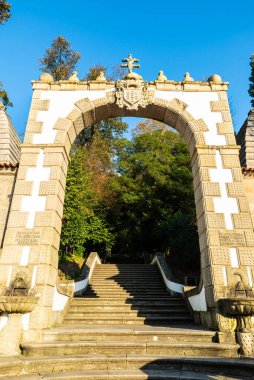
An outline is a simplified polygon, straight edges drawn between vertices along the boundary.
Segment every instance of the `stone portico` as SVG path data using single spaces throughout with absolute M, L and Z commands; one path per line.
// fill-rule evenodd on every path
M 38 303 L 32 312 L 23 314 L 24 339 L 29 340 L 40 339 L 42 330 L 52 325 L 52 314 L 58 307 L 59 303 L 66 303 L 68 298 L 58 294 L 57 286 L 58 252 L 60 239 L 66 179 L 71 145 L 82 130 L 88 126 L 108 118 L 129 116 L 151 118 L 168 124 L 181 134 L 190 151 L 200 248 L 201 270 L 200 290 L 188 298 L 194 312 L 199 315 L 199 321 L 204 325 L 220 331 L 232 331 L 231 319 L 219 312 L 217 300 L 228 298 L 230 293 L 239 283 L 244 291 L 252 291 L 254 278 L 254 239 L 253 224 L 239 160 L 239 147 L 236 143 L 227 96 L 228 83 L 222 81 L 218 75 L 211 76 L 207 82 L 194 81 L 188 73 L 182 81 L 169 81 L 162 72 L 154 82 L 147 82 L 139 75 L 131 71 L 121 81 L 108 82 L 101 73 L 96 81 L 79 81 L 76 73 L 67 80 L 55 82 L 50 74 L 42 74 L 39 81 L 33 81 L 33 94 L 24 141 L 22 145 L 18 171 L 9 213 L 9 206 L 0 200 L 0 207 L 5 210 L 5 221 L 9 214 L 0 259 L 0 282 L 2 291 L 9 288 L 15 279 L 22 273 L 29 289 L 34 289 L 39 297 Z M 4 333 L 4 327 L 8 320 L 7 314 L 0 317 L 0 327 Z

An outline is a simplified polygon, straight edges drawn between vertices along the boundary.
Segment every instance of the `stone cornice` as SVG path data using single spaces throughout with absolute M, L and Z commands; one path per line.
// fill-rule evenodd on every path
M 222 91 L 227 91 L 229 82 L 220 82 L 222 83 L 212 82 L 192 81 L 188 82 L 178 81 L 173 81 L 168 80 L 164 81 L 152 81 L 148 82 L 149 88 L 151 88 L 162 91 L 193 91 L 199 92 Z M 36 81 L 32 81 L 32 86 L 34 90 L 55 91 L 70 91 L 93 90 L 108 90 L 113 88 L 116 86 L 116 82 L 109 81 L 105 82 L 93 81 L 87 81 L 71 82 L 68 80 L 64 81 L 48 82 Z

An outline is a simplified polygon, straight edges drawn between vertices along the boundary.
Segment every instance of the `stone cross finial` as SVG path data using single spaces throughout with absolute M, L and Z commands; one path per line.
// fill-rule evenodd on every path
M 129 69 L 129 73 L 132 73 L 134 67 L 135 68 L 140 68 L 140 65 L 138 64 L 134 64 L 134 62 L 139 62 L 139 59 L 133 58 L 131 53 L 130 55 L 129 53 L 129 57 L 127 58 L 122 59 L 122 62 L 127 62 L 127 64 L 121 64 L 122 69 L 123 68 L 127 68 Z

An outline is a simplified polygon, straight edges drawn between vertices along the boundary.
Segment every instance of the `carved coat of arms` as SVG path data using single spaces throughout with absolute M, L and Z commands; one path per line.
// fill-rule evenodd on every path
M 135 62 L 139 62 L 139 60 L 135 58 L 134 59 L 130 53 L 129 57 L 121 60 L 128 63 L 120 66 L 128 68 L 129 72 L 123 79 L 116 82 L 116 104 L 121 108 L 125 107 L 129 110 L 138 110 L 138 106 L 139 107 L 145 108 L 150 101 L 150 95 L 148 89 L 148 82 L 143 81 L 142 77 L 138 74 L 133 72 L 133 68 L 140 68 L 139 64 L 134 64 Z
M 145 108 L 148 103 L 149 98 L 148 87 L 148 83 L 140 79 L 127 79 L 116 82 L 116 102 L 120 108 L 125 107 L 130 110 L 137 110 L 139 106 Z

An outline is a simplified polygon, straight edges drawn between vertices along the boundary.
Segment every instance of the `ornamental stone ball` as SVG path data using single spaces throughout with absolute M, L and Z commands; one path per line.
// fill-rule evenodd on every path
M 106 82 L 107 80 L 105 76 L 103 71 L 100 71 L 99 75 L 97 76 L 96 81 L 102 82 Z
M 159 81 L 166 81 L 167 79 L 167 77 L 165 76 L 163 71 L 161 69 L 158 74 L 158 76 L 156 80 Z
M 79 82 L 78 73 L 77 71 L 73 71 L 72 75 L 68 78 L 68 81 L 75 82 Z
M 184 82 L 193 81 L 195 80 L 191 77 L 189 72 L 186 72 L 183 79 Z
M 45 73 L 42 73 L 39 79 L 41 82 L 45 82 L 49 83 L 54 81 L 54 80 L 53 76 L 49 73 L 43 72 Z
M 208 79 L 208 82 L 212 82 L 221 83 L 222 81 L 222 80 L 221 76 L 217 74 L 215 74 L 211 75 Z

